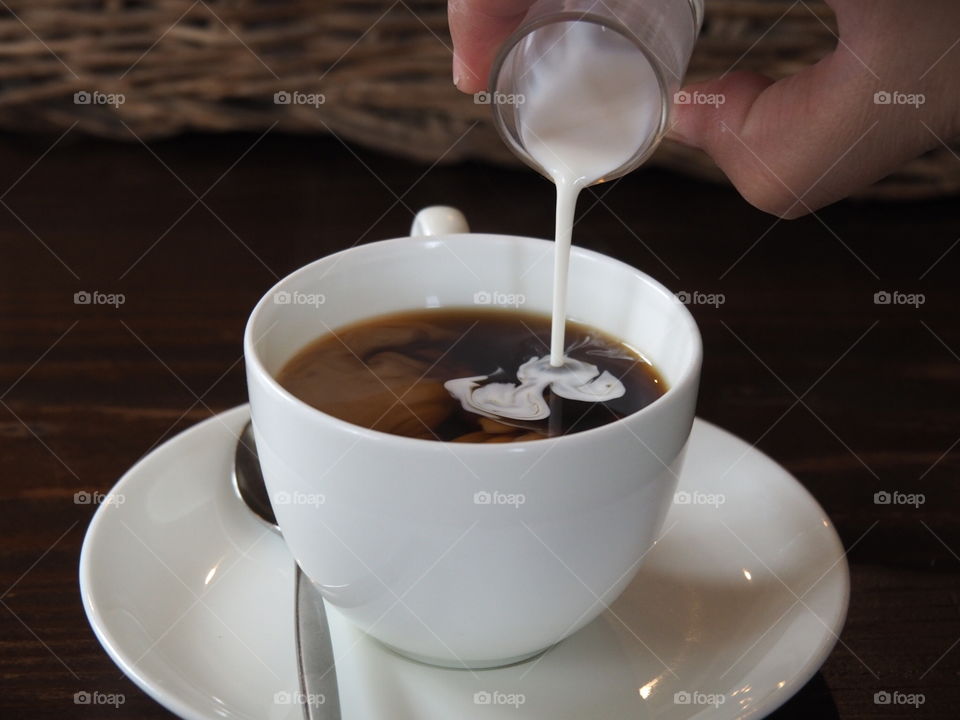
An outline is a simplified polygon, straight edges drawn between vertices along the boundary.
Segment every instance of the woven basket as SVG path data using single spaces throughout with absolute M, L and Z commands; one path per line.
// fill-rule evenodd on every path
M 0 127 L 22 130 L 62 131 L 69 127 L 94 135 L 125 140 L 158 138 L 186 131 L 264 130 L 274 126 L 289 132 L 332 132 L 343 138 L 429 163 L 471 159 L 516 163 L 491 126 L 489 109 L 452 87 L 445 0 L 15 0 L 0 5 Z M 708 0 L 706 23 L 688 72 L 691 80 L 717 76 L 735 65 L 779 76 L 790 74 L 822 57 L 835 46 L 832 12 L 819 0 Z M 870 196 L 907 197 L 933 196 L 960 191 L 960 165 L 945 147 L 927 155 L 867 191 Z M 700 177 L 720 179 L 719 171 L 702 153 L 665 142 L 652 161 Z

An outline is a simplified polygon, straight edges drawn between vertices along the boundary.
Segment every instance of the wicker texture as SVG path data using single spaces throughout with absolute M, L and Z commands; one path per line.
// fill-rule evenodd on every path
M 56 131 L 70 127 L 94 135 L 125 140 L 158 138 L 186 131 L 265 130 L 273 126 L 288 132 L 333 132 L 342 138 L 431 163 L 473 158 L 506 163 L 516 162 L 491 127 L 489 108 L 453 90 L 450 73 L 450 43 L 443 0 L 243 0 L 7 0 L 0 7 L 0 126 L 10 129 Z M 734 66 L 780 76 L 793 73 L 828 53 L 835 44 L 832 13 L 818 0 L 795 4 L 788 0 L 707 0 L 707 20 L 688 72 L 691 80 L 719 75 Z M 910 197 L 938 195 L 960 191 L 960 164 L 945 147 L 924 157 L 867 191 L 871 196 Z M 717 169 L 703 154 L 666 142 L 652 161 L 699 177 L 720 178 Z M 276 103 L 275 92 L 323 95 L 323 104 Z

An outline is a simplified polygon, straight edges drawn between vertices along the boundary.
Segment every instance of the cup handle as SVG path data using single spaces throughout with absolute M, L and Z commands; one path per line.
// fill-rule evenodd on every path
M 469 233 L 470 229 L 465 217 L 461 211 L 451 206 L 430 206 L 418 211 L 411 226 L 410 236 L 416 237 L 463 233 Z

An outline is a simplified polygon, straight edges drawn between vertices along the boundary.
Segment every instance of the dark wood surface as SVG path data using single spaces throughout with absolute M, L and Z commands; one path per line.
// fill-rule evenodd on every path
M 7 718 L 85 717 L 158 718 L 170 715 L 122 676 L 99 646 L 83 614 L 77 583 L 78 552 L 94 507 L 73 502 L 76 491 L 106 491 L 131 464 L 156 444 L 208 415 L 246 401 L 240 339 L 247 313 L 274 280 L 311 259 L 352 244 L 407 234 L 413 211 L 428 204 L 450 204 L 463 208 L 475 230 L 546 236 L 552 232 L 552 186 L 529 171 L 470 166 L 427 168 L 346 146 L 335 140 L 271 136 L 192 137 L 145 147 L 64 138 L 0 137 L 0 448 L 0 598 L 0 716 Z M 657 171 L 642 171 L 583 198 L 575 242 L 625 259 L 678 291 L 724 294 L 724 305 L 692 307 L 704 335 L 706 358 L 698 413 L 756 445 L 791 470 L 832 515 L 849 553 L 854 591 L 842 640 L 815 678 L 776 718 L 958 717 L 960 702 L 960 421 L 960 253 L 957 199 L 882 205 L 847 202 L 800 221 L 778 222 L 747 206 L 733 191 Z M 75 706 L 75 691 L 123 692 L 127 702 L 118 710 Z M 874 705 L 877 690 L 924 693 L 921 708 Z M 919 508 L 874 504 L 874 492 L 923 492 L 927 501 Z M 874 294 L 881 290 L 924 294 L 921 308 L 874 304 Z M 74 304 L 74 292 L 124 293 L 121 308 Z

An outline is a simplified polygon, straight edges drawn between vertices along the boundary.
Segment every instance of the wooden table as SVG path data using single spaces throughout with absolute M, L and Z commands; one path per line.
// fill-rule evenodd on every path
M 77 554 L 94 506 L 74 503 L 77 491 L 106 491 L 132 463 L 161 441 L 218 411 L 246 401 L 240 339 L 248 311 L 276 278 L 319 256 L 361 242 L 407 234 L 413 211 L 431 203 L 462 207 L 475 230 L 544 236 L 552 233 L 552 186 L 529 171 L 472 166 L 427 168 L 347 146 L 334 139 L 269 136 L 188 137 L 147 147 L 44 137 L 0 138 L 0 294 L 0 394 L 2 561 L 0 565 L 0 715 L 4 718 L 158 718 L 170 715 L 122 676 L 99 646 L 83 614 L 77 583 Z M 698 414 L 746 439 L 790 469 L 827 509 L 850 552 L 853 590 L 847 627 L 822 671 L 776 718 L 958 717 L 960 702 L 960 421 L 960 245 L 957 200 L 877 204 L 845 203 L 798 222 L 779 222 L 749 207 L 733 191 L 650 170 L 584 196 L 575 241 L 639 266 L 677 291 L 723 295 L 722 305 L 692 305 L 707 348 Z M 92 689 L 126 695 L 120 710 L 74 706 L 73 693 Z M 921 708 L 874 705 L 877 690 L 924 693 Z M 874 504 L 874 494 L 882 490 L 925 494 L 921 507 Z M 123 293 L 122 306 L 75 305 L 75 292 Z M 923 293 L 923 305 L 876 304 L 880 292 Z

